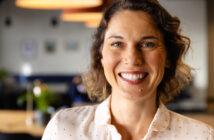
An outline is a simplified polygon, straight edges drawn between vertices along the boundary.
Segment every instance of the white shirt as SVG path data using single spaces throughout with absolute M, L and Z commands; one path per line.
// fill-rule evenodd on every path
M 121 140 L 121 136 L 118 132 L 116 128 L 111 124 L 110 105 L 110 99 L 108 98 L 99 105 L 87 106 L 71 108 L 60 111 L 53 117 L 47 126 L 43 135 L 42 140 Z M 203 123 L 181 115 L 174 112 L 170 111 L 162 104 L 161 104 L 158 109 L 151 123 L 147 133 L 145 137 L 140 140 L 214 140 L 214 132 L 213 128 Z

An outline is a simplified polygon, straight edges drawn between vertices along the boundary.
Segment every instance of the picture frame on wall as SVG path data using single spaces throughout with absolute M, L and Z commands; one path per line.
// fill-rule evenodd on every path
M 49 40 L 45 40 L 44 46 L 45 50 L 46 53 L 51 54 L 56 52 L 56 41 L 52 39 L 47 39 Z
M 21 39 L 20 45 L 20 49 L 21 57 L 25 59 L 34 59 L 36 57 L 38 49 L 38 44 L 36 40 L 32 39 L 23 39 L 22 41 Z
M 77 51 L 79 48 L 79 43 L 76 41 L 65 41 L 64 43 L 64 47 L 66 51 Z

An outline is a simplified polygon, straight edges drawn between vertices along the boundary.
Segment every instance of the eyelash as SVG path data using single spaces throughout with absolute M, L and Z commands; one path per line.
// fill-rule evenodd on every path
M 141 44 L 142 47 L 151 48 L 155 47 L 155 43 L 151 42 L 146 42 Z
M 121 42 L 113 42 L 113 43 L 111 43 L 111 45 L 112 47 L 118 47 L 121 46 L 122 43 Z M 117 44 L 117 45 L 116 44 Z M 116 46 L 115 45 L 116 45 Z
M 156 46 L 156 44 L 152 42 L 142 42 L 144 43 L 140 43 L 139 46 L 142 47 L 148 48 L 152 48 Z M 120 47 L 122 43 L 120 42 L 114 42 L 110 44 L 112 45 L 110 46 L 115 47 Z

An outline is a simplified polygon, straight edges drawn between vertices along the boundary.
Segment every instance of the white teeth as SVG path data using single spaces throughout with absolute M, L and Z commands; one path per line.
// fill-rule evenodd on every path
M 145 74 L 133 74 L 121 73 L 121 76 L 126 79 L 133 81 L 136 81 L 144 78 L 145 76 Z

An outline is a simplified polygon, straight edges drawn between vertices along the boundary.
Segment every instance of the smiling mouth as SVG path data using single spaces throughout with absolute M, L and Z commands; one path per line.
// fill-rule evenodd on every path
M 119 76 L 124 80 L 127 82 L 131 83 L 132 84 L 138 84 L 144 81 L 145 79 L 148 75 L 148 73 L 146 72 L 122 72 L 118 74 L 120 75 Z

